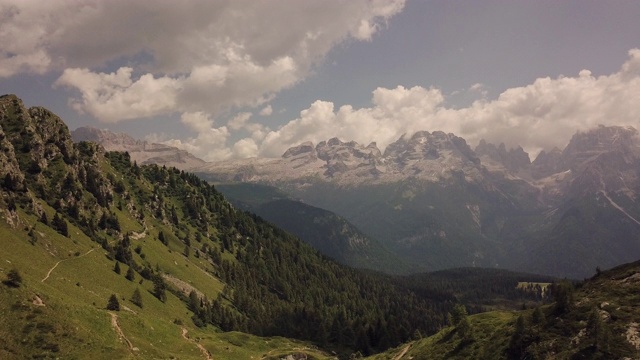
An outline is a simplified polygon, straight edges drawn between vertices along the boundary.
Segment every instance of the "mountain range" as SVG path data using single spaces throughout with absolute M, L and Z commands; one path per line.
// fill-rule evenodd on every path
M 512 149 L 482 141 L 473 149 L 459 136 L 438 131 L 422 131 L 403 136 L 381 151 L 374 142 L 366 146 L 333 138 L 315 145 L 309 142 L 288 149 L 279 159 L 258 158 L 189 164 L 188 169 L 215 183 L 253 183 L 275 187 L 288 196 L 312 206 L 330 211 L 345 219 L 372 241 L 378 242 L 408 264 L 411 271 L 428 271 L 461 266 L 496 267 L 575 278 L 587 277 L 596 267 L 608 268 L 640 257 L 640 207 L 635 203 L 640 186 L 640 143 L 636 129 L 630 127 L 600 126 L 588 131 L 576 132 L 565 148 L 540 152 L 534 160 L 520 147 Z M 370 263 L 364 267 L 377 268 Z

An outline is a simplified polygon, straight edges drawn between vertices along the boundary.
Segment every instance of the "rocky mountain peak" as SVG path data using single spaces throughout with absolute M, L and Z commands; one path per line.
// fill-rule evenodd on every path
M 596 128 L 583 132 L 577 132 L 572 138 L 562 154 L 561 161 L 561 167 L 566 170 L 576 170 L 586 162 L 604 153 L 614 151 L 623 151 L 621 152 L 637 151 L 638 147 L 638 132 L 634 127 L 611 126 L 605 126 L 601 125 Z
M 427 131 L 419 131 L 414 134 L 407 140 L 405 135 L 387 147 L 384 153 L 385 159 L 392 159 L 400 163 L 405 163 L 424 159 L 431 160 L 435 160 L 441 157 L 447 157 L 452 156 L 457 157 L 465 161 L 470 161 L 475 164 L 479 164 L 479 160 L 464 139 L 458 137 L 452 134 L 447 134 L 441 131 L 434 131 L 432 134 Z
M 344 143 L 336 137 L 333 138 L 329 139 L 326 144 L 329 146 L 334 146 L 341 145 Z
M 560 171 L 560 164 L 562 155 L 562 151 L 558 147 L 554 147 L 553 149 L 548 152 L 542 150 L 531 164 L 531 174 L 534 179 L 540 179 L 551 175 L 556 173 Z
M 145 141 L 137 140 L 125 133 L 115 133 L 108 130 L 93 128 L 95 127 L 80 127 L 75 130 L 72 133 L 73 140 L 77 142 L 84 141 L 89 141 L 110 146 L 108 147 L 123 146 L 123 147 L 130 146 L 143 147 L 146 143 Z
M 475 149 L 476 156 L 482 157 L 485 156 L 501 164 L 510 171 L 515 172 L 530 165 L 530 161 L 529 154 L 525 152 L 521 146 L 517 146 L 516 148 L 511 148 L 507 151 L 505 144 L 501 143 L 497 146 L 491 143 L 487 143 L 483 138 Z
M 194 168 L 199 166 L 203 166 L 205 162 L 186 151 L 168 145 L 153 143 L 135 139 L 127 134 L 123 133 L 115 133 L 108 130 L 97 129 L 92 127 L 79 127 L 70 134 L 75 142 L 86 141 L 94 142 L 101 145 L 108 151 L 125 151 L 129 153 L 132 160 L 140 164 L 146 164 L 153 163 L 161 165 L 170 166 L 185 170 Z
M 58 116 L 41 107 L 26 108 L 21 99 L 14 95 L 0 96 L 0 124 L 4 129 L 7 135 L 7 140 L 12 143 L 21 169 L 30 172 L 36 177 L 42 177 L 41 171 L 49 166 L 49 162 L 60 156 L 69 164 L 76 155 L 68 128 Z
M 289 158 L 302 156 L 309 157 L 316 157 L 316 151 L 314 146 L 312 142 L 305 142 L 297 146 L 292 147 L 285 151 L 281 158 L 287 159 Z
M 320 142 L 316 147 L 318 158 L 329 162 L 333 161 L 360 162 L 379 156 L 380 152 L 376 146 L 371 146 L 372 144 L 366 147 L 363 146 L 354 141 L 347 142 L 343 142 L 337 138 L 333 138 L 329 140 Z

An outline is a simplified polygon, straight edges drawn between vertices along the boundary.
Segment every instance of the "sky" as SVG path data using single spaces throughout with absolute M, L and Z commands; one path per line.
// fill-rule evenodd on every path
M 417 131 L 443 131 L 464 137 L 472 148 L 482 139 L 509 147 L 522 146 L 534 159 L 539 150 L 564 147 L 574 133 L 601 125 L 640 126 L 640 1 L 632 0 L 465 0 L 197 0 L 191 1 L 131 0 L 0 0 L 0 94 L 12 93 L 21 97 L 27 106 L 44 106 L 60 116 L 72 130 L 85 125 L 129 134 L 136 138 L 177 146 L 209 161 L 251 157 L 278 157 L 288 148 L 310 140 L 314 144 L 334 137 L 366 145 L 374 141 L 381 150 L 402 136 Z

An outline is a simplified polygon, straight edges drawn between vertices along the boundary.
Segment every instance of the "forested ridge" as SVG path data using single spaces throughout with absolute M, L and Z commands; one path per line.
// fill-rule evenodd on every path
M 416 330 L 423 333 L 433 333 L 446 324 L 446 316 L 455 301 L 455 297 L 431 299 L 395 285 L 384 275 L 364 273 L 341 265 L 325 257 L 293 236 L 275 227 L 252 214 L 232 208 L 214 188 L 194 175 L 180 171 L 151 165 L 140 167 L 131 163 L 124 153 L 107 153 L 110 162 L 130 180 L 126 187 L 133 186 L 139 177 L 155 185 L 152 192 L 137 192 L 138 203 L 145 206 L 149 212 L 172 224 L 175 230 L 171 235 L 163 233 L 162 238 L 171 236 L 182 241 L 189 250 L 211 260 L 217 275 L 227 286 L 217 299 L 188 300 L 190 308 L 195 312 L 194 319 L 199 325 L 213 324 L 226 331 L 233 330 L 248 332 L 260 335 L 277 335 L 312 340 L 322 346 L 335 345 L 368 353 L 395 345 L 408 339 Z M 186 199 L 180 208 L 173 206 L 180 199 Z

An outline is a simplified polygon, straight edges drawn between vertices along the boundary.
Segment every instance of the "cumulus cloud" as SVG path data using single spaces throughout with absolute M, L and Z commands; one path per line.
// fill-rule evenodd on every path
M 233 153 L 235 158 L 246 158 L 255 157 L 258 153 L 258 147 L 256 143 L 253 139 L 249 138 L 245 138 L 236 142 L 233 146 Z
M 261 116 L 268 116 L 272 115 L 273 111 L 272 106 L 270 105 L 268 105 L 262 109 L 261 110 L 259 113 Z
M 81 99 L 71 99 L 69 103 L 74 109 L 81 113 L 88 113 L 95 116 L 106 122 L 116 122 L 122 120 L 159 115 L 176 112 L 176 95 L 181 87 L 180 81 L 167 77 L 157 78 L 150 74 L 146 74 L 134 81 L 132 77 L 133 68 L 123 67 L 116 72 L 110 73 L 95 73 L 86 68 L 80 69 L 66 69 L 53 86 L 68 86 L 78 89 L 81 93 Z
M 215 116 L 230 108 L 259 106 L 272 99 L 277 92 L 294 85 L 308 74 L 312 66 L 320 60 L 337 44 L 349 39 L 368 40 L 385 25 L 388 19 L 402 10 L 405 0 L 300 1 L 296 0 L 263 1 L 245 0 L 224 1 L 195 0 L 178 3 L 166 0 L 133 2 L 126 0 L 100 1 L 82 0 L 71 2 L 57 0 L 44 2 L 32 0 L 18 1 L 0 0 L 0 78 L 22 73 L 42 73 L 53 70 L 63 72 L 55 85 L 67 87 L 80 94 L 69 102 L 74 109 L 108 122 L 156 116 L 162 114 L 204 111 Z M 104 68 L 122 63 L 129 65 L 108 71 Z
M 238 130 L 244 128 L 247 124 L 248 120 L 251 118 L 252 114 L 248 112 L 243 112 L 238 114 L 228 122 L 228 126 L 233 130 Z
M 475 84 L 469 88 L 473 91 L 479 91 L 483 97 L 465 108 L 455 109 L 446 106 L 445 97 L 439 89 L 418 87 L 408 88 L 399 86 L 394 89 L 377 88 L 373 93 L 371 107 L 358 109 L 345 105 L 336 110 L 332 102 L 316 101 L 297 118 L 278 129 L 268 132 L 260 144 L 259 155 L 272 157 L 279 156 L 289 147 L 305 141 L 317 142 L 338 136 L 344 140 L 354 140 L 362 144 L 374 141 L 383 149 L 404 134 L 421 130 L 450 132 L 463 137 L 473 146 L 482 138 L 495 143 L 503 142 L 509 147 L 522 146 L 534 156 L 542 149 L 549 149 L 555 146 L 563 147 L 577 130 L 584 130 L 600 125 L 630 125 L 640 129 L 640 108 L 637 101 L 640 97 L 640 49 L 629 50 L 629 58 L 616 73 L 595 77 L 589 70 L 583 70 L 575 77 L 541 78 L 526 86 L 508 89 L 493 100 L 485 100 L 482 86 Z

